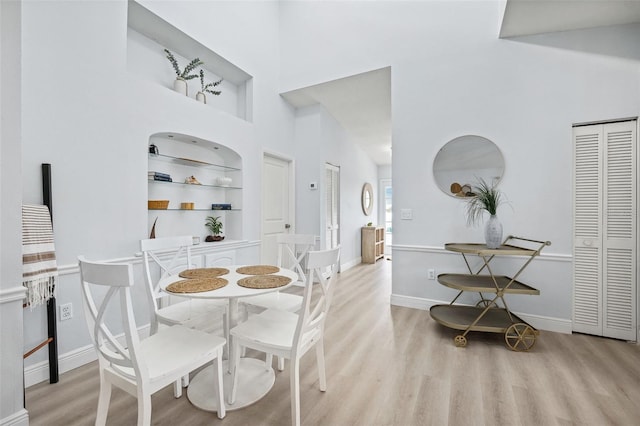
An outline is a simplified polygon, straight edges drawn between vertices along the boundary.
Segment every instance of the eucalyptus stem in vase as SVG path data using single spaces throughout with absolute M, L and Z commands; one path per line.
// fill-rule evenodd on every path
M 174 90 L 185 95 L 189 94 L 186 81 L 199 77 L 197 76 L 199 75 L 193 72 L 204 63 L 198 58 L 193 59 L 187 64 L 183 70 L 180 70 L 178 62 L 172 52 L 165 48 L 164 51 L 176 74 L 176 79 L 174 82 Z
M 200 69 L 199 73 L 201 86 L 201 90 L 196 94 L 196 100 L 206 104 L 206 92 L 217 96 L 221 94 L 221 90 L 213 90 L 213 88 L 219 85 L 223 80 L 221 79 L 215 82 L 205 83 L 204 76 L 204 70 Z

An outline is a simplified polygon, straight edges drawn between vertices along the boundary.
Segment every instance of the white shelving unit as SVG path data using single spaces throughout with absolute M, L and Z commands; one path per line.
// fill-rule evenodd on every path
M 149 209 L 149 230 L 156 222 L 156 236 L 187 234 L 200 237 L 203 242 L 207 232 L 204 224 L 207 216 L 220 216 L 223 223 L 223 235 L 228 239 L 242 239 L 242 178 L 241 159 L 239 155 L 225 146 L 186 135 L 173 133 L 153 134 L 149 142 L 159 148 L 159 154 L 149 153 L 148 171 L 162 173 L 171 176 L 172 182 L 148 179 L 148 200 L 169 200 L 167 209 Z M 228 204 L 231 208 L 222 210 L 212 209 L 212 204 Z M 189 177 L 195 178 L 200 184 L 186 183 Z M 219 178 L 230 180 L 228 185 L 219 183 Z M 189 202 L 189 207 L 182 205 Z

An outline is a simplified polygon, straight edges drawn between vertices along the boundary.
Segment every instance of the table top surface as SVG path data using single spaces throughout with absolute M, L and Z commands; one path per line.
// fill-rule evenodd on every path
M 291 270 L 279 267 L 279 271 L 269 275 L 275 275 L 284 276 L 291 279 L 289 283 L 283 286 L 272 288 L 259 289 L 249 288 L 238 285 L 239 279 L 250 277 L 255 275 L 241 274 L 235 271 L 240 267 L 253 266 L 251 265 L 231 265 L 219 267 L 229 270 L 229 273 L 218 276 L 228 281 L 228 284 L 218 289 L 203 292 L 189 293 L 176 293 L 165 290 L 168 285 L 178 281 L 186 280 L 177 274 L 165 277 L 159 283 L 160 288 L 166 293 L 175 296 L 188 298 L 209 299 L 238 298 L 252 296 L 282 290 L 294 284 L 298 279 L 298 274 Z

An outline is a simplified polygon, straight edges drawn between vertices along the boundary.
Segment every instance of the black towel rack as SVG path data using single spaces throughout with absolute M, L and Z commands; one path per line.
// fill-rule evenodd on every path
M 42 342 L 24 354 L 23 358 L 25 359 L 42 348 L 48 345 L 49 365 L 49 379 L 51 384 L 59 382 L 57 335 L 56 308 L 56 302 L 55 295 L 53 295 L 47 302 L 47 320 L 48 330 L 47 339 Z M 47 163 L 42 163 L 42 176 L 43 204 L 49 208 L 52 223 L 53 225 L 52 197 L 51 168 L 51 164 Z

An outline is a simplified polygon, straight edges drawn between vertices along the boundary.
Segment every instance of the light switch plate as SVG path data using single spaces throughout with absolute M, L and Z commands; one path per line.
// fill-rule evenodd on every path
M 412 220 L 412 209 L 401 209 L 401 219 L 404 220 Z

